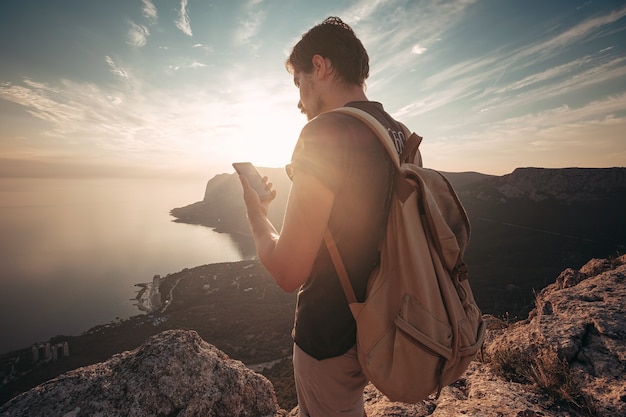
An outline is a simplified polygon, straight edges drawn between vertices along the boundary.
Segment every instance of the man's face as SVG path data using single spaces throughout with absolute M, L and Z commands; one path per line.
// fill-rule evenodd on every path
M 294 83 L 299 90 L 300 99 L 298 103 L 298 107 L 302 113 L 307 116 L 307 120 L 311 120 L 322 112 L 323 102 L 319 96 L 316 87 L 315 82 L 313 78 L 313 74 L 308 74 L 301 71 L 296 71 L 294 74 Z

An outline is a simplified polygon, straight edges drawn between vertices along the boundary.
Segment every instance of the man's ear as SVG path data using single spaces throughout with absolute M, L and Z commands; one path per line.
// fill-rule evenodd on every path
M 327 78 L 326 77 L 333 74 L 334 70 L 332 63 L 329 58 L 325 58 L 317 54 L 312 57 L 313 70 L 319 79 Z

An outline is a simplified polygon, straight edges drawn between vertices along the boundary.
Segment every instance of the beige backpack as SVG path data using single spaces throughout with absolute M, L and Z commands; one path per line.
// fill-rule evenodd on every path
M 365 303 L 358 303 L 333 238 L 328 229 L 325 240 L 357 325 L 357 348 L 359 361 L 367 377 L 389 400 L 413 403 L 421 401 L 434 393 L 438 396 L 442 388 L 456 381 L 465 371 L 477 351 L 481 348 L 484 337 L 484 328 L 481 313 L 475 302 L 467 277 L 467 269 L 462 258 L 470 237 L 470 227 L 467 214 L 448 180 L 439 172 L 421 167 L 421 158 L 418 148 L 421 138 L 405 129 L 408 140 L 403 154 L 400 158 L 387 131 L 371 114 L 352 107 L 343 107 L 333 111 L 352 115 L 360 119 L 374 131 L 385 146 L 395 165 L 394 191 L 391 199 L 387 226 L 381 247 L 380 262 L 369 278 Z M 406 162 L 409 158 L 416 163 Z

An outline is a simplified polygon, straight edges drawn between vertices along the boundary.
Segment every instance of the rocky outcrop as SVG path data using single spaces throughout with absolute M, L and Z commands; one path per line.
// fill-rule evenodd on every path
M 509 417 L 580 417 L 587 416 L 618 417 L 626 415 L 626 255 L 614 260 L 592 260 L 578 270 L 566 269 L 556 280 L 537 295 L 535 308 L 526 320 L 510 324 L 486 314 L 487 334 L 483 356 L 472 363 L 462 379 L 443 389 L 439 399 L 428 399 L 418 404 L 390 402 L 370 384 L 365 391 L 365 405 L 368 417 Z M 69 372 L 13 399 L 0 409 L 0 416 L 58 416 L 69 417 L 92 416 L 297 416 L 297 410 L 279 410 L 273 388 L 265 378 L 249 370 L 201 339 L 195 331 L 166 331 L 150 339 L 139 349 L 114 356 L 106 362 Z
M 593 259 L 577 271 L 570 269 L 563 272 L 557 280 L 539 293 L 536 300 L 536 307 L 525 321 L 517 323 L 504 331 L 488 345 L 486 351 L 494 369 L 504 376 L 526 384 L 532 383 L 555 397 L 574 405 L 585 415 L 610 416 L 626 416 L 626 255 L 613 261 Z
M 94 416 L 104 417 L 193 416 L 251 416 L 274 416 L 279 411 L 272 385 L 266 378 L 248 369 L 241 362 L 232 360 L 218 349 L 202 340 L 195 331 L 172 330 L 161 333 L 149 339 L 138 349 L 115 355 L 105 362 L 71 371 L 18 396 L 0 408 L 0 415 L 4 417 L 21 416 L 71 417 Z
M 536 307 L 527 320 L 510 325 L 491 316 L 485 316 L 488 330 L 483 361 L 474 360 L 462 379 L 443 390 L 438 400 L 427 400 L 415 405 L 390 402 L 370 384 L 365 390 L 366 410 L 368 417 L 510 417 L 581 417 L 585 416 L 618 417 L 626 416 L 626 255 L 614 261 L 593 259 L 577 271 L 570 269 L 563 272 L 554 283 L 545 288 L 537 297 Z
M 240 181 L 236 174 L 219 174 L 208 181 L 205 190 L 203 200 L 182 207 L 171 209 L 170 214 L 176 218 L 178 222 L 204 225 L 210 227 L 219 232 L 250 235 L 248 222 L 246 216 Z M 272 183 L 277 192 L 276 198 L 269 208 L 268 216 L 274 225 L 280 228 L 286 205 L 290 185 L 290 181 L 284 168 L 273 168 L 257 167 L 260 174 L 268 177 L 268 181 Z

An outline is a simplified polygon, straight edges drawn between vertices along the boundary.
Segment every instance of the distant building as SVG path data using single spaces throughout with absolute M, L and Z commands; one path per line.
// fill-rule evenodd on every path
M 150 290 L 149 297 L 150 310 L 155 310 L 161 307 L 162 302 L 161 301 L 160 285 L 161 281 L 160 275 L 155 275 L 153 278 L 153 282 Z
M 53 345 L 48 342 L 44 343 L 39 343 L 32 346 L 31 349 L 33 357 L 33 362 L 46 361 L 55 361 L 59 359 L 59 357 L 69 357 L 69 345 L 67 341 L 66 341 Z

